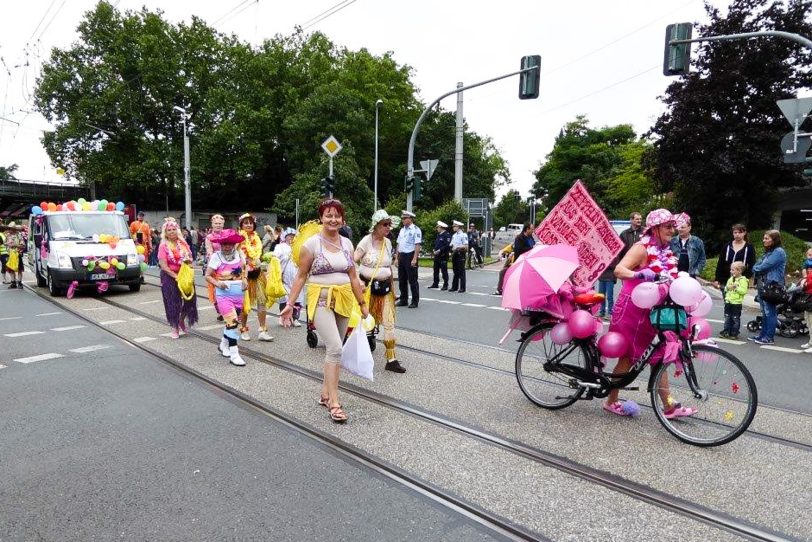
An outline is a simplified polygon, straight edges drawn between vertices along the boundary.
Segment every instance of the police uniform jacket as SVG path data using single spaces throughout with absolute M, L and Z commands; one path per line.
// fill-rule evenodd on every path
M 451 242 L 451 235 L 448 231 L 443 231 L 437 235 L 434 245 L 433 250 L 437 252 L 436 258 L 443 259 L 447 259 L 449 255 Z

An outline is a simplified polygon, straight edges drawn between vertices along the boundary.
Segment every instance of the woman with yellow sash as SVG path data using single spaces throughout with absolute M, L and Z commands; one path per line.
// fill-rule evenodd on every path
M 247 213 L 239 216 L 240 233 L 244 239 L 240 245 L 246 264 L 248 286 L 247 293 L 248 304 L 244 303 L 243 311 L 240 317 L 241 327 L 241 340 L 250 341 L 250 336 L 248 324 L 248 314 L 251 309 L 256 310 L 259 330 L 258 339 L 262 341 L 273 341 L 273 337 L 268 334 L 266 325 L 267 313 L 265 291 L 265 275 L 262 271 L 261 265 L 262 247 L 262 239 L 256 232 L 256 221 L 252 214 Z
M 321 231 L 305 241 L 299 252 L 299 270 L 289 295 L 289 299 L 297 299 L 305 285 L 308 319 L 313 322 L 326 347 L 324 367 L 324 378 L 319 403 L 328 408 L 331 420 L 337 423 L 344 423 L 348 419 L 339 402 L 338 387 L 343 338 L 347 330 L 349 318 L 356 304 L 360 305 L 360 311 L 365 319 L 369 314 L 353 259 L 353 246 L 349 240 L 339 235 L 339 229 L 344 223 L 344 207 L 340 201 L 328 198 L 319 207 L 319 215 L 322 226 Z M 280 314 L 284 327 L 290 327 L 292 318 L 293 306 L 289 303 Z

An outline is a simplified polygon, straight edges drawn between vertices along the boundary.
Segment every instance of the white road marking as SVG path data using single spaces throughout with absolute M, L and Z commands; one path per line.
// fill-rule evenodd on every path
M 13 338 L 15 337 L 30 336 L 28 335 L 44 334 L 44 331 L 29 331 L 27 332 L 21 332 L 15 333 L 5 334 L 5 336 Z
M 102 345 L 96 344 L 98 345 L 92 345 L 69 350 L 70 352 L 79 353 L 79 354 L 91 352 L 99 350 L 109 349 L 112 346 L 108 345 Z
M 172 332 L 170 332 L 168 333 L 160 334 L 161 337 L 172 338 Z
M 116 319 L 114 320 L 102 321 L 98 323 L 101 325 L 111 325 L 121 323 L 125 322 L 123 321 L 125 320 Z
M 208 305 L 210 306 L 198 307 L 198 311 L 209 310 L 216 308 L 212 305 Z
M 19 358 L 12 360 L 17 362 L 26 364 L 46 360 L 60 358 L 65 357 L 61 354 L 55 353 L 47 353 L 40 355 L 22 358 Z
M 162 302 L 162 300 L 160 299 L 158 300 L 154 300 L 142 302 L 138 303 L 142 305 L 149 304 L 150 304 Z
M 505 308 L 497 306 L 488 306 L 487 308 L 492 310 L 496 310 L 503 311 L 510 310 Z
M 3 369 L 7 367 L 4 365 L 0 365 L 0 369 Z
M 760 348 L 781 352 L 798 354 L 802 352 L 802 350 L 782 347 L 769 345 L 764 345 Z
M 463 303 L 461 304 L 462 306 L 473 307 L 482 308 L 486 307 L 486 305 L 471 303 Z
M 421 301 L 437 301 L 437 299 L 433 298 L 424 297 L 420 297 Z
M 157 340 L 157 338 L 148 336 L 142 336 L 144 337 L 140 337 L 132 339 L 133 342 L 139 343 L 143 343 L 155 340 Z
M 487 296 L 491 295 L 491 294 L 480 292 L 466 292 L 469 293 L 471 295 L 483 296 Z
M 45 316 L 60 315 L 63 313 L 61 312 L 47 312 L 49 313 L 44 313 L 36 314 L 35 316 L 39 317 L 40 316 Z
M 14 317 L 8 317 L 0 318 L 0 321 L 5 321 L 12 320 L 21 319 L 24 317 L 20 316 L 16 316 Z
M 458 301 L 442 300 L 437 300 L 437 302 L 442 303 L 449 304 L 453 304 L 457 305 L 462 303 Z
M 719 337 L 714 338 L 714 340 L 718 342 L 729 344 L 738 345 L 742 345 L 747 344 L 745 343 L 747 342 L 738 340 Z
M 724 324 L 724 320 L 714 319 L 705 319 L 709 322 Z
M 93 307 L 85 308 L 82 310 L 86 311 L 90 311 L 101 310 L 108 308 L 108 307 L 105 306 L 102 306 L 98 307 Z
M 221 323 L 222 324 L 218 324 L 203 326 L 197 327 L 197 329 L 205 331 L 216 329 L 222 329 L 225 325 Z
M 74 325 L 72 326 L 68 326 L 53 328 L 49 330 L 52 331 L 57 331 L 57 332 L 73 330 L 83 328 L 87 326 L 81 325 Z
M 136 317 L 132 317 L 131 316 L 130 321 L 142 321 L 147 319 L 145 317 L 137 316 Z

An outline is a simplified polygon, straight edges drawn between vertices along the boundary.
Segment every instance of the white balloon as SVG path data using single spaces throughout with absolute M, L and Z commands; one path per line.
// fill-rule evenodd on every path
M 672 282 L 669 289 L 669 293 L 672 300 L 676 303 L 685 307 L 697 304 L 700 301 L 703 290 L 699 282 L 695 279 L 690 277 L 682 276 Z
M 656 284 L 649 282 L 642 282 L 634 288 L 631 295 L 631 299 L 634 305 L 643 309 L 650 309 L 659 302 L 660 295 L 658 286 Z
M 703 317 L 707 315 L 711 310 L 713 303 L 711 296 L 705 291 L 702 291 L 701 298 L 699 302 L 691 306 L 688 311 L 692 317 Z

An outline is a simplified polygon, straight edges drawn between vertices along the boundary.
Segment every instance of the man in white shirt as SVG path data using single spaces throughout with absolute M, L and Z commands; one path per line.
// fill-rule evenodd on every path
M 419 301 L 418 266 L 418 258 L 422 241 L 422 232 L 414 223 L 415 214 L 404 210 L 401 215 L 402 225 L 397 240 L 398 264 L 398 275 L 400 295 L 398 306 L 406 306 L 417 309 Z M 411 292 L 412 299 L 410 304 L 408 300 L 409 289 Z
M 463 229 L 463 224 L 455 219 L 452 224 L 454 233 L 451 240 L 452 260 L 453 277 L 452 282 L 452 288 L 448 291 L 463 293 L 466 291 L 465 261 L 468 250 L 468 236 Z

